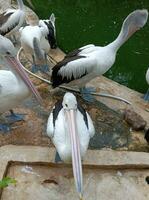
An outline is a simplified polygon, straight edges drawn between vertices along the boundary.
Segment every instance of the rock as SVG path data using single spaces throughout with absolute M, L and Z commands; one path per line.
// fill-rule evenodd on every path
M 134 111 L 130 109 L 125 109 L 123 115 L 124 113 L 124 120 L 130 125 L 132 129 L 137 131 L 141 130 L 145 130 L 144 129 L 147 123 L 141 116 Z

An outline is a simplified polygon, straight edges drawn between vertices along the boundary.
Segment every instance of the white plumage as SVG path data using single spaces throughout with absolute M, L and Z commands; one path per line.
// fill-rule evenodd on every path
M 48 34 L 48 30 L 46 25 L 45 24 L 40 22 L 40 26 L 32 26 L 30 25 L 23 28 L 23 27 L 19 29 L 21 37 L 20 38 L 21 42 L 21 46 L 22 46 L 26 54 L 29 54 L 35 57 L 35 60 L 40 59 L 45 59 L 45 54 L 49 52 L 50 46 L 47 39 L 45 38 Z M 34 39 L 36 39 L 37 45 L 37 50 L 34 43 Z M 42 23 L 42 27 L 41 25 Z
M 19 30 L 19 29 L 23 24 L 25 20 L 25 16 L 24 5 L 22 0 L 17 0 L 18 4 L 18 9 L 8 9 L 1 14 L 0 15 L 0 33 L 1 35 L 5 35 L 7 36 L 13 34 L 17 31 Z
M 77 103 L 76 98 L 72 93 L 66 93 L 63 99 L 63 106 L 61 110 L 59 112 L 56 119 L 55 120 L 55 126 L 53 123 L 53 113 L 52 111 L 48 119 L 47 128 L 47 134 L 52 140 L 62 160 L 66 162 L 70 162 L 71 160 L 72 155 L 71 148 L 71 141 L 68 125 L 69 127 L 68 121 L 65 115 L 65 104 L 68 104 L 68 108 L 70 104 L 75 105 L 76 103 L 76 112 L 75 110 L 76 116 L 76 124 L 80 145 L 80 149 L 81 157 L 83 158 L 87 150 L 89 142 L 91 137 L 93 137 L 95 133 L 95 129 L 94 128 L 93 123 L 89 115 L 86 111 L 84 111 L 86 115 L 88 124 L 88 128 L 87 126 L 83 115 L 77 107 Z M 54 107 L 53 110 L 55 109 Z
M 16 107 L 17 106 L 23 101 L 31 95 L 30 91 L 21 78 L 20 78 L 10 71 L 4 70 L 0 70 L 0 114 L 1 114 L 7 111 Z
M 28 77 L 24 71 L 21 64 L 17 61 L 16 56 L 16 51 L 11 41 L 8 39 L 0 35 L 0 54 L 2 55 L 6 65 L 8 66 L 10 70 L 0 70 L 0 114 L 1 114 L 15 107 L 31 95 L 31 92 L 33 92 L 38 100 L 41 102 L 41 98 L 37 91 L 34 87 L 32 83 L 28 78 Z
M 100 74 L 104 74 L 113 64 L 115 60 L 115 55 L 109 48 L 103 47 L 99 47 L 93 46 L 91 47 L 84 47 L 80 49 L 81 51 L 82 52 L 78 53 L 78 56 L 85 56 L 80 59 L 70 62 L 59 70 L 59 74 L 61 74 L 63 78 L 66 77 L 69 79 L 70 78 L 73 76 L 75 79 L 80 78 L 83 74 L 88 73 L 86 74 L 93 73 L 94 73 L 95 76 L 98 76 Z M 104 59 L 102 62 L 102 58 L 104 58 Z

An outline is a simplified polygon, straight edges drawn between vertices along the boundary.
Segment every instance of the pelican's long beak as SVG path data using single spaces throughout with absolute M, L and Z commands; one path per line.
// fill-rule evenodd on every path
M 80 150 L 80 145 L 78 135 L 76 123 L 76 115 L 75 110 L 69 110 L 67 111 L 66 112 L 67 118 L 68 120 L 69 130 L 71 137 L 72 155 L 72 161 L 73 171 L 75 182 L 76 188 L 79 194 L 80 200 L 83 199 L 83 186 L 82 169 L 81 159 Z
M 40 95 L 36 89 L 33 84 L 30 80 L 28 76 L 24 70 L 23 71 L 22 65 L 15 57 L 7 56 L 5 56 L 5 57 L 7 61 L 15 70 L 23 80 L 30 90 L 35 96 L 39 103 L 42 104 L 42 99 Z

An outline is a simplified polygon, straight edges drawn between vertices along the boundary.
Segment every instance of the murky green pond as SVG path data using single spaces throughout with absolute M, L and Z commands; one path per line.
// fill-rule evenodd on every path
M 48 18 L 51 13 L 55 13 L 56 17 L 56 21 L 57 37 L 59 47 L 67 53 L 69 51 L 87 44 L 93 43 L 93 44 L 102 46 L 107 44 L 112 41 L 116 38 L 120 30 L 123 21 L 128 14 L 134 10 L 144 8 L 149 9 L 149 0 L 82 0 L 31 0 L 34 6 L 34 10 L 40 18 Z M 116 61 L 112 68 L 107 72 L 106 76 L 116 81 L 141 92 L 145 92 L 147 88 L 147 84 L 145 80 L 145 72 L 149 65 L 149 21 L 144 28 L 136 33 L 131 39 L 124 44 L 118 52 Z

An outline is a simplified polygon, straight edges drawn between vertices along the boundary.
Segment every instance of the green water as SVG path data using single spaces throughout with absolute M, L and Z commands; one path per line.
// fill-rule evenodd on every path
M 57 40 L 60 48 L 66 52 L 70 51 L 74 49 L 91 43 L 102 46 L 107 44 L 114 40 L 117 36 L 120 30 L 123 21 L 128 14 L 134 10 L 144 8 L 149 9 L 149 0 L 83 0 L 31 0 L 35 8 L 34 10 L 40 18 L 48 18 L 51 13 L 55 13 L 56 19 Z M 149 65 L 149 21 L 145 27 L 132 36 L 132 38 L 123 45 L 118 52 L 116 62 L 112 67 L 106 74 L 106 76 L 116 81 L 136 90 L 144 93 L 147 88 L 147 84 L 145 80 L 145 72 Z

